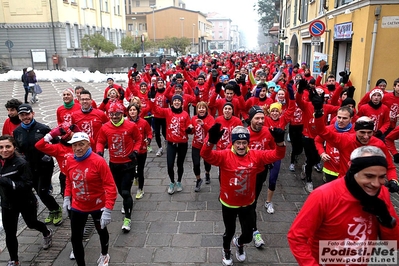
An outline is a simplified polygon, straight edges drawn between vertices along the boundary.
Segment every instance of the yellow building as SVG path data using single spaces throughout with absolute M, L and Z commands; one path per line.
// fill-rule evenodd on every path
M 381 78 L 387 79 L 388 84 L 387 89 L 391 90 L 395 79 L 399 78 L 399 28 L 399 6 L 398 1 L 385 1 L 341 0 L 329 1 L 323 0 L 319 1 L 311 0 L 289 0 L 284 2 L 280 28 L 285 29 L 285 36 L 280 37 L 284 50 L 284 54 L 290 54 L 294 63 L 306 62 L 314 74 L 318 70 L 315 54 L 319 53 L 327 55 L 327 62 L 330 66 L 329 73 L 336 75 L 344 69 L 351 71 L 351 79 L 356 89 L 354 99 L 358 100 L 368 91 L 375 87 L 376 81 Z M 325 31 L 318 39 L 312 37 L 309 26 L 317 19 L 325 25 Z M 317 34 L 318 28 L 311 28 Z
M 65 58 L 82 55 L 81 40 L 85 34 L 101 33 L 106 39 L 112 42 L 118 47 L 125 34 L 125 12 L 123 0 L 108 1 L 104 0 L 50 0 L 46 1 L 30 0 L 0 0 L 1 7 L 0 20 L 0 43 L 9 43 L 8 47 L 0 45 L 1 60 L 12 62 L 13 68 L 20 68 L 34 65 L 40 69 L 62 68 L 66 65 Z M 53 58 L 58 58 L 58 64 L 53 64 Z

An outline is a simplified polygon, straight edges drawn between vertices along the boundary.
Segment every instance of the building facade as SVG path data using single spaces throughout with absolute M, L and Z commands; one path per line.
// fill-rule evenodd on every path
M 66 58 L 72 56 L 83 56 L 83 51 L 81 45 L 81 40 L 85 34 L 101 33 L 106 39 L 112 42 L 118 47 L 125 34 L 125 12 L 122 0 L 109 1 L 105 0 L 65 0 L 61 1 L 53 0 L 46 1 L 10 0 L 0 0 L 2 11 L 0 18 L 0 43 L 8 43 L 8 46 L 0 46 L 0 60 L 8 62 L 13 69 L 19 69 L 24 67 L 33 66 L 37 69 L 61 69 L 66 67 Z
M 232 46 L 232 19 L 224 17 L 217 13 L 209 13 L 207 16 L 207 20 L 213 24 L 212 33 L 212 39 L 209 43 L 209 49 L 212 51 L 216 50 L 221 51 L 230 51 Z
M 280 26 L 285 32 L 285 38 L 279 38 L 283 48 L 282 55 L 290 54 L 294 62 L 306 62 L 313 72 L 318 72 L 319 55 L 325 58 L 330 67 L 329 72 L 335 75 L 344 69 L 351 72 L 351 79 L 356 87 L 355 98 L 358 99 L 368 91 L 374 88 L 376 81 L 381 78 L 387 79 L 388 85 L 387 89 L 391 90 L 393 86 L 393 81 L 399 77 L 397 70 L 399 66 L 399 54 L 394 51 L 399 51 L 399 6 L 398 1 L 390 0 L 371 1 L 367 0 L 337 0 L 331 1 L 323 0 L 319 1 L 311 0 L 289 0 L 283 1 L 282 10 L 283 15 Z M 316 21 L 321 21 L 325 26 L 325 30 L 318 39 L 313 37 L 311 33 L 318 33 L 316 28 L 309 26 Z

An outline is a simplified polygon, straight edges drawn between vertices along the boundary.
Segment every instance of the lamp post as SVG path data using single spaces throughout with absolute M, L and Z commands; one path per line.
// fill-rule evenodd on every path
M 183 36 L 181 36 L 183 39 L 184 33 L 183 29 L 184 17 L 180 17 L 181 23 L 181 35 Z
M 152 9 L 153 17 L 153 32 L 154 36 L 153 34 L 154 48 L 154 55 L 155 53 L 155 39 L 156 41 L 155 34 L 155 18 L 154 11 L 156 7 L 155 5 L 151 5 L 150 8 Z
M 194 36 L 194 29 L 195 25 L 193 22 L 193 26 L 192 41 L 192 53 L 196 52 L 194 50 L 194 45 L 195 41 Z

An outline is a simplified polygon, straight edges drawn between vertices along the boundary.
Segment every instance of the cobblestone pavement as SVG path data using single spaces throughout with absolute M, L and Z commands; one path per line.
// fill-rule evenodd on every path
M 190 144 L 185 164 L 185 171 L 182 182 L 184 190 L 171 196 L 167 193 L 168 180 L 166 165 L 166 155 L 157 158 L 154 152 L 148 154 L 145 175 L 144 197 L 139 200 L 134 199 L 134 208 L 132 216 L 132 231 L 124 235 L 121 230 L 123 219 L 121 212 L 122 201 L 119 196 L 112 215 L 112 222 L 109 226 L 111 265 L 221 265 L 221 256 L 222 236 L 224 229 L 221 214 L 221 206 L 218 200 L 219 187 L 216 167 L 212 167 L 210 185 L 203 184 L 201 192 L 194 192 L 195 180 L 192 169 Z M 288 171 L 289 160 L 283 159 L 274 199 L 275 214 L 268 214 L 263 206 L 266 195 L 268 180 L 265 184 L 257 208 L 258 228 L 267 244 L 264 249 L 256 249 L 251 242 L 246 248 L 247 256 L 246 265 L 298 265 L 289 250 L 286 234 L 292 222 L 307 196 L 300 178 L 300 167 L 304 159 L 302 154 L 295 173 Z M 74 261 L 68 260 L 71 249 L 69 220 L 65 219 L 61 226 L 53 228 L 55 232 L 52 247 L 46 251 L 41 249 L 42 238 L 38 232 L 25 228 L 22 222 L 19 237 L 19 254 L 22 265 L 75 265 Z M 90 83 L 42 82 L 43 94 L 39 95 L 39 102 L 33 105 L 37 120 L 45 123 L 52 127 L 56 126 L 55 117 L 56 108 L 62 104 L 61 94 L 63 89 L 80 85 L 91 91 L 96 102 L 101 102 L 105 84 Z M 23 99 L 23 89 L 19 81 L 0 82 L 0 94 L 2 105 L 11 97 Z M 85 248 L 87 265 L 96 265 L 100 250 L 98 235 L 94 232 L 87 239 Z M 63 202 L 58 193 L 58 173 L 54 173 L 53 181 L 58 202 Z M 7 249 L 0 254 L 0 264 L 4 264 L 9 258 Z M 321 174 L 314 173 L 314 187 L 321 185 Z M 6 118 L 6 108 L 0 108 L 0 126 Z M 41 208 L 40 219 L 45 219 L 47 212 Z M 396 194 L 393 199 L 395 205 L 399 206 L 398 198 Z M 137 187 L 132 187 L 132 195 L 136 194 Z M 287 154 L 292 150 L 288 144 Z M 3 250 L 5 245 L 3 241 L 0 246 Z M 155 151 L 155 140 L 152 147 Z

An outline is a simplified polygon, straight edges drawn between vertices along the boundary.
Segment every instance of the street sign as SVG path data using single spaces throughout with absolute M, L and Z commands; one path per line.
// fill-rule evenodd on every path
M 314 46 L 320 46 L 321 41 L 321 37 L 319 36 L 317 37 L 312 37 L 311 41 L 311 45 Z
M 8 47 L 8 49 L 11 49 L 13 46 L 14 45 L 12 41 L 11 40 L 7 40 L 5 43 L 6 47 Z
M 312 22 L 311 22 L 309 26 L 309 31 L 311 35 L 315 37 L 320 36 L 325 32 L 325 27 L 326 29 L 324 22 L 320 20 L 316 20 Z

